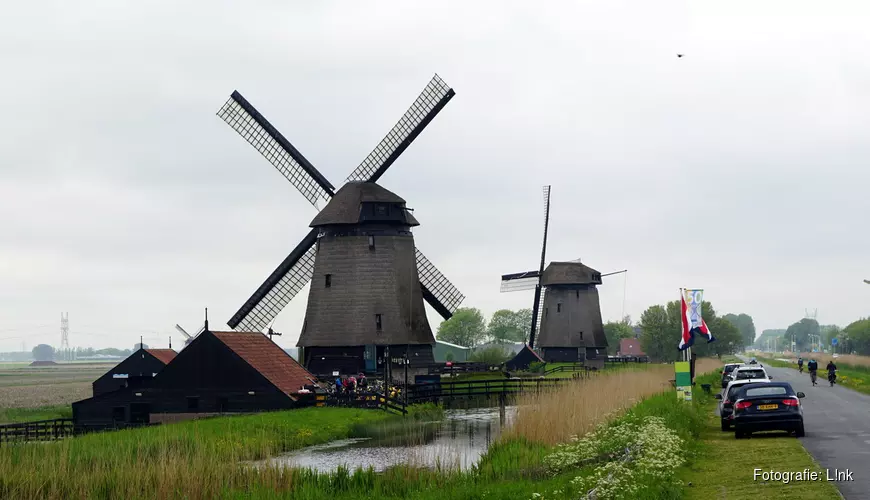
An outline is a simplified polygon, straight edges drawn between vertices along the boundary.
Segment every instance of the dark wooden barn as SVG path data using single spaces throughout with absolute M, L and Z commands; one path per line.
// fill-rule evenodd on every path
M 378 185 L 370 182 L 350 182 L 342 187 L 310 224 L 320 232 L 316 244 L 314 268 L 303 329 L 297 345 L 303 348 L 304 365 L 316 375 L 330 375 L 335 371 L 345 374 L 363 372 L 382 372 L 384 360 L 394 362 L 393 373 L 404 372 L 401 362 L 407 346 L 412 374 L 425 373 L 426 367 L 434 362 L 432 350 L 435 342 L 424 308 L 423 293 L 419 283 L 415 246 L 411 228 L 420 224 L 406 208 L 404 199 Z
M 239 413 L 286 409 L 313 404 L 314 395 L 302 389 L 314 383 L 314 377 L 268 337 L 260 333 L 228 332 L 214 332 L 206 330 L 199 335 L 143 388 L 126 388 L 73 403 L 73 417 L 77 426 L 95 428 L 135 423 L 167 421 L 221 413 Z
M 546 268 L 541 278 L 541 285 L 545 287 L 540 330 L 535 346 L 542 352 L 543 359 L 547 362 L 572 362 L 592 360 L 600 356 L 606 356 L 607 341 L 604 332 L 598 293 L 596 286 L 601 284 L 601 273 L 579 262 L 552 262 Z
M 533 350 L 526 344 L 514 357 L 505 363 L 507 370 L 511 371 L 524 370 L 528 369 L 531 363 L 536 362 L 544 362 L 544 360 Z
M 93 395 L 98 396 L 128 387 L 136 389 L 147 386 L 156 375 L 170 362 L 174 359 L 177 354 L 173 349 L 144 349 L 140 348 L 105 374 L 93 382 Z

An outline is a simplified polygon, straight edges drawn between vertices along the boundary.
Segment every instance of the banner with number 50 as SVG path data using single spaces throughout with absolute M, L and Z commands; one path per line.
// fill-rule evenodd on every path
M 691 322 L 690 329 L 699 328 L 702 326 L 702 313 L 703 289 L 684 289 L 684 296 L 688 309 L 688 315 Z

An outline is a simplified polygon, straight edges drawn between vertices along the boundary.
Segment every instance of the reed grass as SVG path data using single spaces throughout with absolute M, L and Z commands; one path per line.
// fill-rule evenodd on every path
M 507 438 L 522 438 L 529 441 L 550 445 L 566 442 L 573 435 L 582 436 L 603 421 L 613 418 L 645 398 L 671 389 L 670 380 L 674 379 L 674 366 L 654 364 L 642 371 L 627 370 L 579 381 L 538 393 L 523 394 L 518 400 L 518 414 L 514 425 L 506 434 Z M 722 365 L 718 360 L 703 358 L 696 361 L 696 373 L 705 373 Z

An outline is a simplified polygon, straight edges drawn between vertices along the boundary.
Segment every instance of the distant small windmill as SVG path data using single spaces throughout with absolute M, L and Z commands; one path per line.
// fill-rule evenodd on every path
M 185 338 L 184 345 L 185 347 L 191 343 L 195 338 L 205 330 L 205 326 L 201 327 L 197 333 L 193 335 L 191 335 L 183 329 L 180 325 L 176 324 L 175 327 L 183 336 Z
M 543 188 L 545 214 L 543 242 L 539 270 L 502 275 L 501 292 L 508 292 L 534 289 L 533 315 L 529 340 L 530 347 L 537 347 L 542 350 L 545 361 L 582 361 L 587 358 L 593 358 L 608 346 L 604 334 L 596 285 L 602 284 L 601 277 L 625 272 L 619 271 L 602 275 L 597 271 L 581 263 L 579 259 L 566 262 L 552 262 L 545 268 L 550 205 L 550 185 Z M 539 338 L 536 344 L 536 332 Z

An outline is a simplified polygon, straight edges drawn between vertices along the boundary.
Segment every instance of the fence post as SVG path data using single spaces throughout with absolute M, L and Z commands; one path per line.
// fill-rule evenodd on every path
M 503 392 L 499 397 L 499 410 L 500 426 L 504 426 L 506 418 L 506 396 Z

